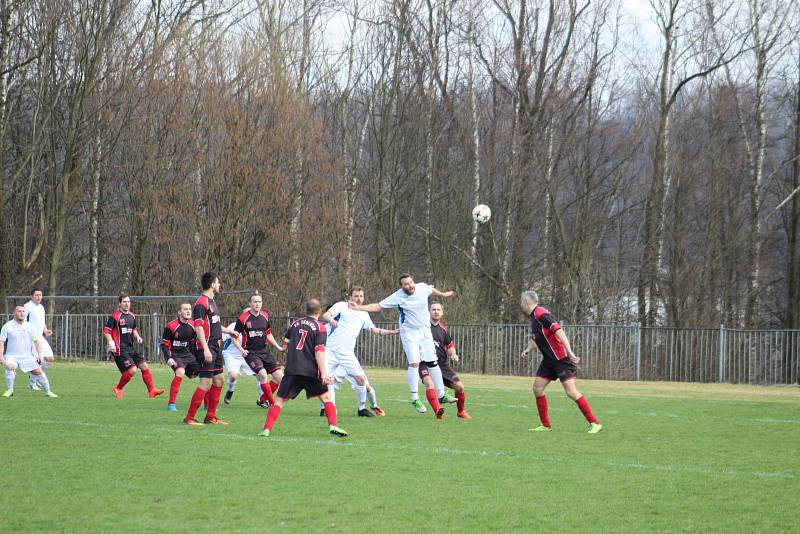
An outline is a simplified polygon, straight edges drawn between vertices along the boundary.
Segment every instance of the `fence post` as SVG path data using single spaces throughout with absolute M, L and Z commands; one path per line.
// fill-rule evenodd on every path
M 65 312 L 64 329 L 64 333 L 62 345 L 62 357 L 68 357 L 69 351 L 69 339 L 71 330 L 70 329 L 70 321 L 69 312 L 67 309 Z
M 724 363 L 725 365 L 725 329 L 724 325 L 720 325 L 719 344 L 719 361 L 718 382 L 722 384 L 725 380 Z
M 158 312 L 153 312 L 151 320 L 151 336 L 153 343 L 151 358 L 153 360 L 157 358 L 159 349 L 158 336 Z
M 487 365 L 488 343 L 488 328 L 490 327 L 485 323 L 483 331 L 483 341 L 482 346 L 483 344 L 482 365 L 482 374 L 486 374 L 487 370 Z
M 641 323 L 637 321 L 636 326 L 636 336 L 635 359 L 635 380 L 640 381 L 641 355 Z

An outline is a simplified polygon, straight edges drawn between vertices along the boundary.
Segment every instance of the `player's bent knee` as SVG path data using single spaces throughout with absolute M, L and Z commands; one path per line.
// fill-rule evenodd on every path
M 362 375 L 361 376 L 357 376 L 355 377 L 356 383 L 360 386 L 366 387 L 367 383 L 366 376 Z

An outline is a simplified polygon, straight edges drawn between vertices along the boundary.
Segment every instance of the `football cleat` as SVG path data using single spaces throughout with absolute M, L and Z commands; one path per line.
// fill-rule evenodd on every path
M 265 409 L 269 409 L 271 406 L 271 404 L 267 401 L 265 401 L 257 400 L 256 403 L 257 406 Z
M 357 413 L 358 417 L 375 417 L 376 415 L 370 411 L 365 408 L 363 409 L 359 409 Z
M 58 398 L 59 396 L 53 392 L 51 391 L 49 391 L 45 393 L 45 396 L 49 398 Z
M 226 421 L 219 419 L 215 417 L 206 417 L 204 420 L 204 424 L 210 424 L 214 425 L 227 426 L 228 424 Z
M 422 403 L 419 399 L 415 399 L 411 403 L 415 410 L 419 413 L 426 413 L 427 409 Z
M 529 429 L 529 431 L 534 432 L 548 432 L 552 431 L 551 427 L 543 426 L 545 425 L 540 425 L 540 426 L 533 428 Z
M 377 416 L 379 417 L 383 417 L 385 416 L 385 412 L 378 406 L 373 406 L 372 409 L 373 413 Z
M 124 394 L 124 392 L 122 388 L 119 388 L 115 386 L 111 388 L 114 393 L 116 398 L 123 398 Z
M 319 416 L 325 416 L 325 412 L 324 408 L 321 408 L 320 411 Z
M 270 435 L 270 430 L 266 428 L 265 428 L 257 435 L 260 437 L 269 437 Z
M 445 412 L 445 409 L 442 407 L 440 407 L 436 413 L 435 415 L 437 420 L 442 420 Z
M 2 397 L 7 398 L 12 397 L 14 392 L 13 389 L 7 389 L 2 395 Z
M 457 413 L 457 417 L 467 420 L 471 420 L 472 418 L 468 412 L 464 411 L 461 411 Z
M 177 411 L 177 407 L 175 403 L 168 403 L 167 407 L 167 411 L 173 412 Z
M 601 424 L 597 423 L 590 423 L 589 425 L 589 429 L 586 433 L 594 434 L 599 433 L 603 428 Z
M 158 396 L 163 394 L 165 391 L 164 389 L 153 389 L 148 392 L 148 394 L 150 398 L 154 398 Z
M 442 404 L 456 403 L 457 399 L 447 394 L 446 394 L 439 398 L 439 402 Z
M 224 404 L 230 404 L 234 393 L 234 391 L 228 390 L 225 395 L 224 398 Z
M 184 418 L 182 422 L 187 425 L 190 426 L 204 426 L 204 423 L 202 423 L 192 418 Z
M 334 425 L 330 425 L 329 428 L 329 433 L 338 437 L 346 437 L 350 435 L 344 430 Z

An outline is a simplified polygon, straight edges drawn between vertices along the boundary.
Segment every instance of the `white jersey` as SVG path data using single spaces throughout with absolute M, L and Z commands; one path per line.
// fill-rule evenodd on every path
M 432 294 L 433 286 L 423 283 L 416 283 L 414 294 L 409 295 L 401 288 L 383 300 L 379 302 L 380 307 L 385 308 L 397 308 L 399 312 L 399 327 L 401 331 L 408 330 L 425 328 L 430 330 L 430 317 L 428 301 L 428 297 Z
M 329 315 L 339 324 L 334 328 L 330 323 L 327 325 L 328 335 L 326 346 L 330 351 L 350 354 L 354 353 L 357 339 L 362 330 L 369 330 L 376 327 L 370 317 L 369 313 L 350 309 L 347 302 L 342 301 L 335 304 L 328 310 Z
M 26 321 L 20 323 L 13 319 L 3 325 L 0 331 L 0 339 L 4 344 L 4 354 L 11 356 L 25 356 L 36 355 L 34 342 L 40 338 L 32 325 Z
M 222 332 L 223 351 L 223 355 L 234 356 L 242 356 L 242 354 L 239 350 L 233 343 L 232 339 L 229 334 Z M 227 326 L 228 330 L 233 330 L 235 326 L 235 322 Z
M 41 304 L 35 304 L 32 300 L 27 302 L 24 306 L 26 314 L 26 320 L 31 323 L 39 337 L 43 334 L 46 321 L 46 314 L 44 306 Z

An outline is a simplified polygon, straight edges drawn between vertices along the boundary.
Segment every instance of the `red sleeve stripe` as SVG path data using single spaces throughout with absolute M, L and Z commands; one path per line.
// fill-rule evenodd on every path
M 327 347 L 323 344 L 315 346 L 314 352 L 324 352 L 326 348 Z
M 103 328 L 103 332 L 108 334 L 112 333 L 112 330 L 108 327 L 107 326 Z
M 450 341 L 452 342 L 445 348 L 450 349 L 455 347 L 454 342 Z
M 556 322 L 554 322 L 550 327 L 550 331 L 554 333 L 555 332 L 561 328 L 560 324 Z

